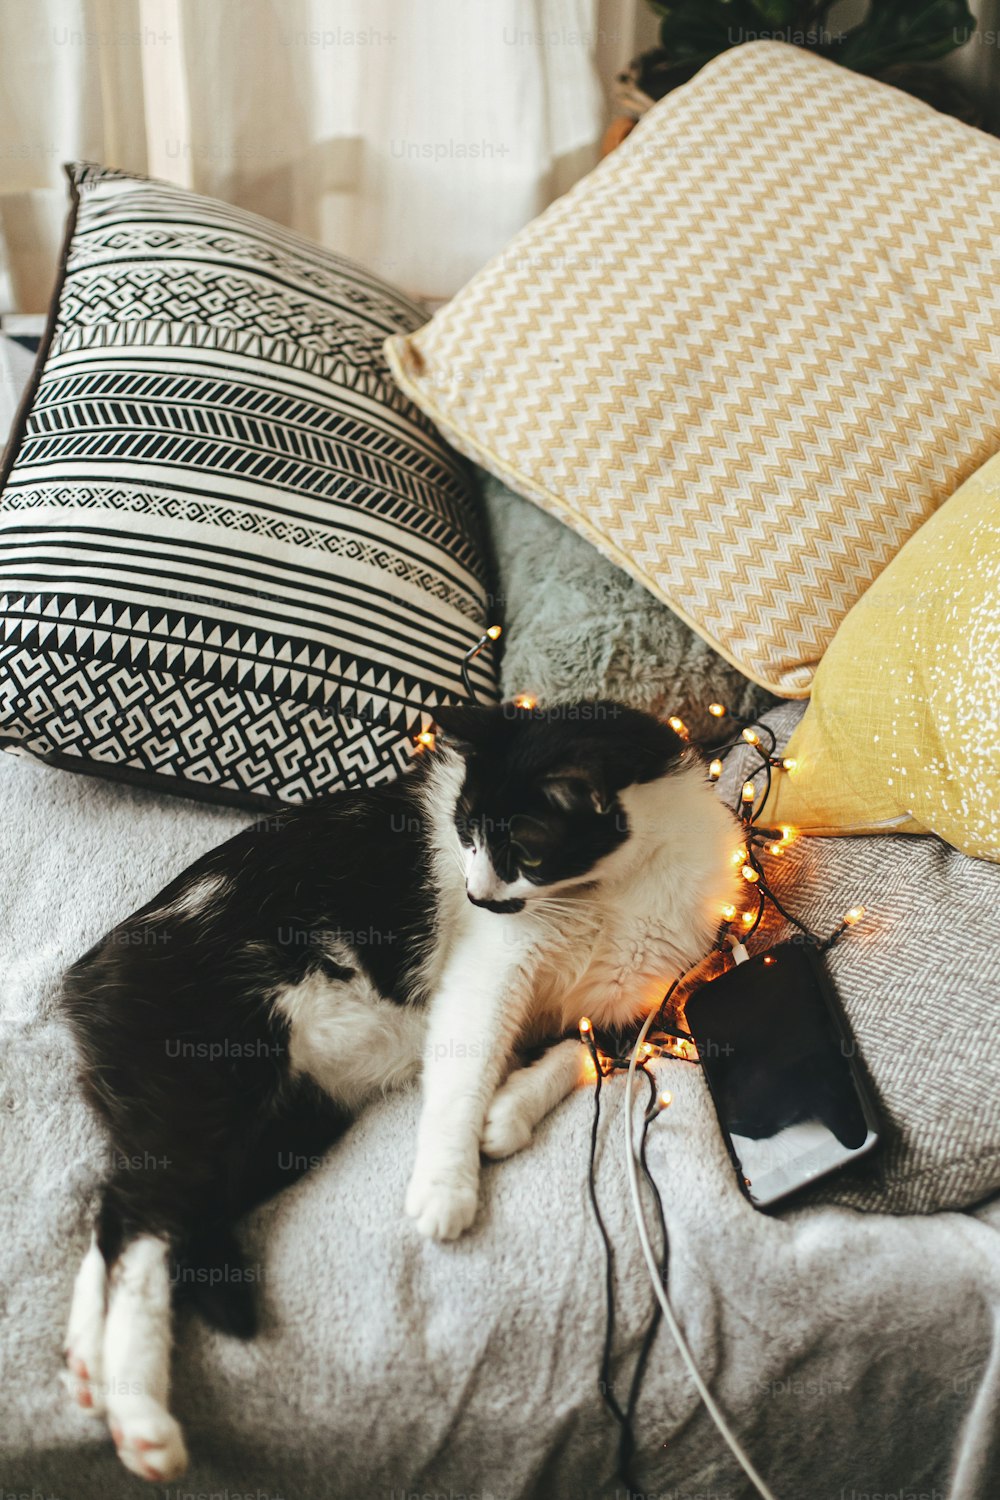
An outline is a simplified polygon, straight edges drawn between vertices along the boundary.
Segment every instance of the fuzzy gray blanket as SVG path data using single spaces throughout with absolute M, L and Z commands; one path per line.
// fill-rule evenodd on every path
M 418 1495 L 577 1500 L 612 1495 L 616 1432 L 595 1388 L 604 1321 L 601 1247 L 587 1201 L 586 1164 L 593 1095 L 581 1092 L 556 1111 L 527 1153 L 486 1169 L 482 1210 L 473 1232 L 454 1246 L 423 1242 L 401 1214 L 418 1103 L 412 1091 L 372 1108 L 319 1168 L 254 1216 L 243 1232 L 264 1312 L 262 1335 L 246 1346 L 183 1318 L 175 1366 L 177 1409 L 188 1431 L 194 1466 L 168 1500 L 207 1493 L 289 1500 L 397 1500 Z M 889 1218 L 831 1206 L 804 1207 L 772 1219 L 757 1213 L 738 1193 L 699 1071 L 678 1062 L 660 1065 L 676 1100 L 651 1133 L 650 1164 L 662 1188 L 672 1239 L 671 1291 L 701 1368 L 779 1500 L 863 1500 L 874 1497 L 992 1500 L 1000 1486 L 1000 1202 L 972 1212 Z M 62 967 L 193 858 L 248 821 L 241 814 L 129 790 L 0 755 L 0 832 L 5 880 L 0 925 L 0 1352 L 0 1497 L 23 1493 L 48 1500 L 115 1500 L 144 1492 L 120 1467 L 102 1425 L 68 1403 L 60 1384 L 60 1351 L 73 1275 L 85 1244 L 87 1206 L 107 1150 L 77 1091 L 71 1049 L 53 1002 Z M 663 1500 L 740 1500 L 751 1493 L 707 1419 L 671 1344 L 658 1335 L 638 1409 L 639 1473 L 646 1492 Z M 607 1085 L 598 1192 L 616 1250 L 615 1390 L 623 1394 L 652 1301 L 630 1215 L 620 1137 L 626 1092 L 620 1077 Z

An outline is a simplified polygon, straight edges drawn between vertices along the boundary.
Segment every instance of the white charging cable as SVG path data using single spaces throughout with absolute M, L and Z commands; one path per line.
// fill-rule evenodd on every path
M 630 1058 L 627 1077 L 624 1115 L 626 1160 L 634 1215 L 644 1256 L 665 1323 L 696 1387 L 699 1395 L 713 1422 L 747 1476 L 763 1500 L 775 1500 L 775 1496 L 755 1468 L 722 1414 L 698 1370 L 686 1340 L 677 1322 L 661 1280 L 660 1270 L 649 1238 L 639 1191 L 638 1171 L 639 1163 L 633 1128 L 633 1088 L 638 1057 L 655 1015 L 654 1011 L 648 1015 L 638 1036 Z

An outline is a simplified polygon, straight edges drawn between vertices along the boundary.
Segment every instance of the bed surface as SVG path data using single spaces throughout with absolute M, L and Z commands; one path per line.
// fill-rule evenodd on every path
M 242 1232 L 265 1312 L 261 1337 L 245 1346 L 182 1315 L 175 1364 L 176 1407 L 188 1427 L 193 1467 L 174 1492 L 260 1493 L 289 1500 L 436 1493 L 509 1500 L 611 1495 L 615 1432 L 594 1388 L 603 1326 L 601 1247 L 585 1196 L 592 1095 L 584 1091 L 559 1108 L 524 1155 L 485 1168 L 482 1208 L 473 1232 L 453 1247 L 423 1242 L 402 1215 L 418 1101 L 413 1091 L 371 1108 L 320 1167 L 255 1215 Z M 974 1212 L 886 1218 L 839 1207 L 807 1207 L 770 1220 L 738 1194 L 698 1069 L 664 1063 L 676 1101 L 651 1134 L 650 1163 L 662 1188 L 673 1241 L 671 1289 L 702 1370 L 780 1500 L 831 1500 L 924 1491 L 942 1500 L 993 1500 L 1000 1481 L 1000 1202 Z M 34 1490 L 61 1500 L 107 1500 L 149 1491 L 120 1468 L 101 1423 L 69 1405 L 59 1381 L 60 1351 L 72 1279 L 87 1238 L 87 1209 L 106 1148 L 78 1093 L 68 1037 L 56 1017 L 54 991 L 63 966 L 197 855 L 250 821 L 242 814 L 124 788 L 0 755 L 0 824 L 5 882 L 0 927 L 0 1350 L 0 1491 Z M 649 1494 L 734 1500 L 750 1493 L 706 1418 L 665 1334 L 657 1338 L 639 1409 L 640 1477 Z M 598 1190 L 615 1244 L 621 1307 L 615 1367 L 624 1385 L 652 1301 L 628 1209 L 620 1136 L 625 1082 L 608 1087 Z

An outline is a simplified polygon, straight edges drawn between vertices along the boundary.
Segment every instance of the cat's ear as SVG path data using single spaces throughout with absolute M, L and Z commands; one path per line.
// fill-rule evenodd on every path
M 557 768 L 546 774 L 541 783 L 541 790 L 548 801 L 555 807 L 564 812 L 596 811 L 601 814 L 608 812 L 612 801 L 605 779 L 597 767 L 581 764 L 575 764 Z
M 488 745 L 495 735 L 499 710 L 497 706 L 465 705 L 450 705 L 433 709 L 435 722 L 441 733 L 442 743 L 463 756 L 467 756 Z

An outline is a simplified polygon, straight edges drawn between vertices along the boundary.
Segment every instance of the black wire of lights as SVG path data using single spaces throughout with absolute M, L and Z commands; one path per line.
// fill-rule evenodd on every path
M 779 900 L 765 875 L 761 859 L 764 853 L 776 858 L 783 856 L 795 836 L 795 829 L 788 825 L 777 829 L 760 826 L 759 819 L 769 797 L 774 769 L 790 772 L 796 768 L 795 758 L 776 755 L 776 739 L 770 727 L 762 723 L 732 716 L 721 703 L 710 703 L 708 711 L 715 718 L 732 717 L 740 729 L 740 736 L 718 749 L 709 766 L 709 780 L 718 781 L 723 769 L 722 755 L 744 744 L 755 752 L 760 763 L 744 781 L 735 810 L 743 825 L 745 844 L 734 855 L 734 861 L 741 864 L 743 879 L 758 890 L 757 913 L 742 913 L 741 920 L 747 939 L 758 929 L 768 901 L 783 918 L 796 928 L 821 951 L 826 951 L 835 944 L 849 927 L 855 925 L 866 913 L 862 905 L 851 908 L 836 929 L 825 939 L 820 938 Z M 765 774 L 764 795 L 759 797 L 754 778 L 762 768 Z M 685 739 L 688 732 L 680 719 L 672 718 L 669 724 Z M 728 924 L 737 914 L 731 907 L 725 907 L 722 915 Z
M 464 688 L 469 701 L 475 703 L 478 699 L 471 680 L 470 670 L 471 663 L 488 644 L 499 639 L 502 633 L 502 628 L 498 625 L 490 625 L 480 638 L 463 656 L 460 669 Z

